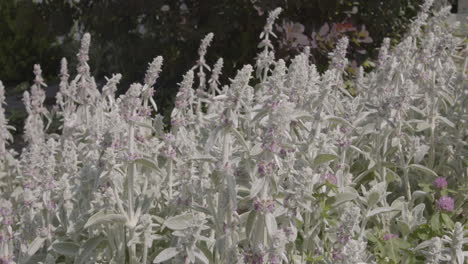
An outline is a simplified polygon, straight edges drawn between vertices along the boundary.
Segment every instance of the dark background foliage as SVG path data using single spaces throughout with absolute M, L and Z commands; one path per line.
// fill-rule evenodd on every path
M 207 55 L 208 64 L 213 64 L 219 56 L 224 58 L 225 64 L 223 77 L 225 81 L 234 75 L 237 68 L 246 63 L 253 63 L 258 50 L 257 46 L 259 34 L 263 28 L 268 11 L 281 6 L 284 10 L 277 24 L 285 19 L 303 24 L 308 36 L 326 22 L 336 22 L 349 21 L 356 25 L 365 25 L 374 41 L 366 46 L 367 52 L 366 57 L 373 58 L 376 54 L 376 50 L 384 37 L 390 37 L 397 42 L 404 33 L 409 22 L 416 14 L 422 0 L 387 0 L 383 1 L 367 0 L 354 1 L 342 0 L 160 0 L 102 0 L 98 1 L 84 0 L 44 0 L 34 4 L 32 0 L 0 0 L 0 79 L 8 86 L 16 89 L 8 89 L 7 93 L 21 92 L 28 87 L 33 78 L 32 71 L 33 64 L 41 63 L 46 81 L 50 84 L 56 83 L 60 60 L 62 56 L 68 57 L 72 74 L 79 43 L 76 38 L 84 32 L 92 33 L 91 58 L 90 63 L 93 73 L 99 81 L 114 73 L 123 73 L 123 78 L 119 92 L 124 92 L 130 83 L 142 81 L 148 62 L 160 54 L 164 57 L 163 71 L 156 85 L 157 92 L 155 98 L 162 112 L 166 116 L 171 111 L 174 97 L 182 75 L 196 63 L 199 42 L 208 32 L 213 32 L 215 36 Z M 325 69 L 328 62 L 326 54 L 315 53 L 318 69 Z M 354 6 L 358 7 L 358 13 L 347 19 L 346 13 Z M 290 50 L 284 51 L 279 50 L 278 56 L 292 55 Z M 145 35 L 138 31 L 139 24 L 145 24 Z

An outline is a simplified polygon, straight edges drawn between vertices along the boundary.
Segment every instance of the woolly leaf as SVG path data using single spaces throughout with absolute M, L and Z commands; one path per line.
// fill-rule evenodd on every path
M 418 164 L 412 164 L 408 166 L 410 167 L 409 168 L 415 169 L 426 173 L 427 174 L 428 174 L 432 175 L 436 177 L 438 176 L 437 173 L 430 169 L 422 165 Z
M 268 231 L 268 235 L 269 233 L 270 237 L 273 237 L 277 232 L 277 223 L 275 218 L 273 214 L 269 213 L 268 212 L 265 216 L 265 221 L 266 227 Z
M 441 116 L 437 116 L 437 119 L 441 120 L 444 123 L 448 126 L 452 128 L 455 128 L 455 124 L 449 120 L 445 117 Z
M 168 219 L 164 222 L 164 225 L 169 228 L 173 230 L 182 230 L 187 228 L 190 226 L 193 219 L 193 216 L 190 214 L 183 214 L 181 215 L 175 216 Z
M 76 264 L 80 264 L 89 263 L 88 260 L 95 252 L 96 249 L 99 245 L 104 239 L 104 238 L 101 234 L 100 236 L 88 239 L 80 249 L 79 252 L 80 252 L 78 257 L 76 258 L 75 263 Z
M 333 154 L 318 154 L 314 160 L 314 167 L 315 167 L 321 164 L 334 160 L 338 158 L 339 157 Z
M 124 223 L 128 220 L 127 219 L 126 216 L 119 214 L 108 214 L 104 212 L 106 211 L 100 211 L 89 218 L 87 222 L 83 228 L 87 228 L 94 225 L 101 224 Z
M 377 208 L 373 210 L 372 210 L 365 216 L 367 217 L 371 217 L 375 215 L 377 215 L 383 213 L 395 211 L 398 211 L 398 209 L 389 207 L 380 207 L 382 208 Z
M 342 193 L 338 193 L 335 197 L 333 206 L 335 207 L 340 204 L 350 201 L 354 200 L 359 196 L 355 193 L 348 192 L 344 192 Z
M 52 244 L 52 249 L 56 252 L 62 255 L 67 256 L 74 256 L 78 254 L 79 250 L 79 245 L 75 244 L 77 243 L 69 242 L 57 242 Z
M 168 260 L 174 257 L 179 253 L 175 247 L 169 247 L 171 248 L 167 248 L 160 252 L 154 260 L 153 263 L 160 263 L 164 261 Z
M 155 162 L 149 159 L 145 158 L 138 158 L 140 159 L 136 159 L 135 162 L 142 165 L 143 166 L 154 170 L 158 170 L 158 168 Z
M 46 239 L 47 238 L 42 237 L 38 237 L 34 239 L 29 246 L 27 253 L 29 257 L 33 256 L 43 245 L 43 244 Z

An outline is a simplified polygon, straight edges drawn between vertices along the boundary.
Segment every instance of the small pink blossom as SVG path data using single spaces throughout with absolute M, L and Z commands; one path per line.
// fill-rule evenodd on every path
M 446 196 L 442 196 L 436 201 L 436 205 L 439 210 L 450 212 L 448 211 L 453 211 L 454 207 L 454 200 L 450 197 Z
M 434 181 L 433 184 L 436 188 L 441 189 L 446 188 L 447 186 L 447 182 L 445 178 L 441 177 L 437 177 Z

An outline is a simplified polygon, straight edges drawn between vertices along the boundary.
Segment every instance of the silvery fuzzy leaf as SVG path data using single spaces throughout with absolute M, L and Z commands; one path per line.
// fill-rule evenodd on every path
M 427 123 L 429 122 L 423 121 L 418 121 L 416 127 L 416 131 L 419 132 L 423 131 L 427 129 L 431 128 L 431 124 Z
M 296 111 L 291 118 L 291 120 L 297 120 L 295 121 L 304 120 L 312 120 L 315 118 L 310 113 L 303 111 Z
M 173 230 L 182 230 L 187 228 L 191 226 L 194 219 L 193 215 L 188 213 L 184 214 L 168 218 L 164 223 L 164 227 L 165 226 Z
M 269 110 L 260 109 L 259 111 L 254 117 L 251 121 L 253 123 L 258 122 L 269 113 Z
M 381 182 L 372 186 L 370 190 L 368 191 L 368 195 L 372 194 L 373 193 L 377 193 L 379 195 L 379 199 L 383 197 L 386 193 L 387 183 L 385 182 Z
M 401 182 L 401 179 L 399 175 L 397 174 L 392 170 L 387 168 L 386 171 L 386 176 L 385 174 L 386 180 L 389 183 L 393 181 Z
M 426 114 L 421 110 L 414 106 L 412 106 L 408 107 L 417 113 L 424 117 Z
M 425 155 L 426 155 L 430 148 L 429 146 L 425 145 L 420 145 L 416 150 L 416 152 L 414 154 L 414 162 L 416 163 L 420 163 L 423 159 Z
M 411 214 L 413 216 L 414 220 L 413 222 L 414 226 L 418 225 L 423 224 L 426 222 L 424 217 L 423 215 L 425 207 L 425 204 L 421 203 L 422 204 L 419 204 L 412 209 Z
M 150 124 L 142 122 L 135 122 L 135 126 L 136 124 L 137 126 L 150 129 L 153 132 L 155 132 L 155 129 Z
M 255 144 L 250 150 L 250 156 L 256 156 L 262 153 L 263 152 L 263 148 L 262 150 L 261 144 Z
M 153 263 L 160 263 L 170 259 L 174 257 L 179 254 L 179 253 L 176 247 L 171 247 L 165 249 L 158 254 L 154 260 Z
M 74 263 L 76 264 L 80 264 L 89 263 L 88 260 L 92 255 L 96 253 L 96 249 L 103 240 L 104 242 L 104 237 L 101 235 L 96 237 L 88 239 L 80 248 L 78 257 L 76 258 Z
M 27 250 L 27 254 L 29 258 L 33 256 L 43 245 L 43 244 L 46 239 L 45 237 L 36 237 L 31 243 L 28 248 Z
M 427 174 L 434 175 L 432 176 L 438 177 L 437 173 L 430 169 L 422 165 L 418 164 L 412 164 L 407 167 L 410 168 L 418 170 L 426 173 Z
M 297 201 L 297 205 L 298 204 L 300 208 L 304 209 L 309 212 L 312 213 L 313 211 L 313 209 L 306 203 L 302 201 Z
M 398 211 L 398 209 L 389 207 L 380 207 L 382 208 L 377 208 L 367 213 L 366 217 L 368 217 L 368 218 L 378 214 L 390 212 L 394 211 Z
M 211 213 L 209 209 L 195 204 L 194 203 L 191 207 L 192 209 L 205 214 L 210 215 Z
M 159 171 L 159 169 L 156 163 L 153 161 L 147 158 L 138 158 L 140 159 L 136 159 L 135 162 L 142 165 L 143 166 L 149 168 L 153 170 Z
M 103 210 L 104 211 L 99 211 L 99 212 L 90 217 L 84 226 L 84 228 L 87 228 L 94 225 L 101 224 L 105 224 L 120 223 L 122 224 L 127 222 L 127 218 L 126 216 L 121 214 L 117 214 L 107 213 Z
M 190 246 L 192 247 L 186 247 L 186 251 L 185 251 L 189 260 L 190 260 L 190 263 L 194 263 L 195 261 L 195 251 L 194 247 Z
M 426 248 L 432 245 L 435 242 L 432 240 L 428 240 L 421 242 L 419 245 L 414 248 L 414 250 L 420 250 L 424 248 Z
M 428 195 L 428 193 L 423 191 L 414 191 L 412 195 L 412 199 L 413 201 L 417 199 L 417 198 L 424 197 L 427 195 Z
M 376 192 L 371 192 L 367 197 L 367 207 L 369 208 L 373 208 L 375 204 L 379 201 L 380 197 L 380 194 Z
M 215 162 L 216 160 L 215 158 L 210 155 L 206 155 L 194 154 L 196 155 L 192 156 L 190 160 L 197 161 L 198 161 Z
M 23 194 L 24 191 L 22 187 L 18 187 L 16 188 L 15 188 L 13 192 L 10 195 L 10 197 L 17 199 L 18 199 L 19 196 Z
M 205 264 L 209 264 L 210 262 L 203 252 L 196 250 L 194 253 L 196 258 L 201 261 L 201 262 Z
M 349 127 L 353 127 L 351 123 L 345 119 L 341 117 L 331 115 L 324 117 L 324 120 L 330 121 L 334 121 L 334 122 L 346 125 Z
M 393 137 L 395 138 L 392 138 L 391 142 L 391 146 L 393 147 L 397 147 L 401 145 L 401 139 L 397 137 Z
M 221 126 L 219 126 L 212 130 L 205 144 L 205 150 L 207 151 L 211 150 L 214 145 L 215 145 L 220 133 L 224 128 Z
M 440 120 L 450 127 L 453 128 L 455 128 L 456 127 L 454 123 L 449 120 L 445 117 L 439 115 L 439 116 L 436 117 L 436 119 Z
M 250 211 L 248 214 L 248 216 L 245 224 L 246 230 L 246 236 L 249 237 L 250 237 L 253 225 L 255 221 L 257 213 L 254 211 Z
M 334 160 L 338 158 L 339 157 L 333 154 L 318 154 L 315 158 L 313 164 L 314 162 L 314 167 L 316 167 L 321 164 Z
M 51 245 L 51 246 L 54 251 L 60 254 L 67 256 L 74 256 L 78 254 L 80 246 L 73 242 L 56 242 Z
M 230 132 L 232 132 L 237 140 L 239 140 L 239 142 L 240 142 L 243 147 L 244 145 L 245 150 L 249 152 L 250 148 L 246 141 L 245 141 L 243 136 L 242 136 L 238 130 L 232 127 L 230 128 Z
M 443 91 L 439 91 L 439 95 L 444 98 L 447 103 L 451 106 L 453 106 L 455 104 L 454 100 L 450 95 Z
M 367 170 L 370 170 L 374 168 L 376 164 L 375 160 L 371 158 L 369 158 L 369 164 Z
M 265 216 L 265 223 L 268 233 L 270 237 L 274 237 L 272 236 L 277 233 L 277 223 L 275 218 L 273 214 L 269 213 L 268 212 Z
M 235 210 L 237 209 L 237 196 L 236 183 L 235 179 L 233 175 L 227 175 L 227 183 L 229 194 L 230 202 L 233 207 L 232 209 Z
M 343 203 L 354 200 L 360 196 L 356 193 L 352 192 L 344 192 L 342 193 L 338 193 L 334 198 L 333 208 Z
M 254 222 L 251 234 L 251 243 L 255 245 L 259 245 L 263 243 L 265 236 L 265 227 L 266 227 L 265 215 L 259 214 L 257 214 L 256 221 Z
M 369 134 L 370 134 L 374 133 L 376 129 L 375 126 L 376 126 L 375 123 L 371 122 L 363 126 L 360 126 L 356 128 L 356 133 L 362 136 Z
M 260 178 L 257 178 L 253 184 L 252 185 L 251 190 L 250 188 L 250 193 L 249 198 L 252 199 L 257 196 L 258 193 L 262 190 L 266 183 L 266 178 L 264 177 Z

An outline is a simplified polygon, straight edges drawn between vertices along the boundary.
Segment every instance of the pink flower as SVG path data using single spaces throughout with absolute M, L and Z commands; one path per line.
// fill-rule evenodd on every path
M 454 201 L 451 197 L 445 196 L 441 196 L 436 202 L 436 204 L 437 208 L 443 211 L 453 211 L 454 207 Z
M 301 24 L 284 20 L 283 21 L 282 26 L 277 26 L 277 30 L 283 33 L 282 39 L 281 41 L 281 45 L 288 48 L 297 48 L 309 45 L 309 39 L 304 33 L 305 26 Z
M 441 189 L 446 188 L 447 186 L 447 182 L 445 178 L 441 177 L 437 177 L 434 181 L 433 184 L 436 188 Z

